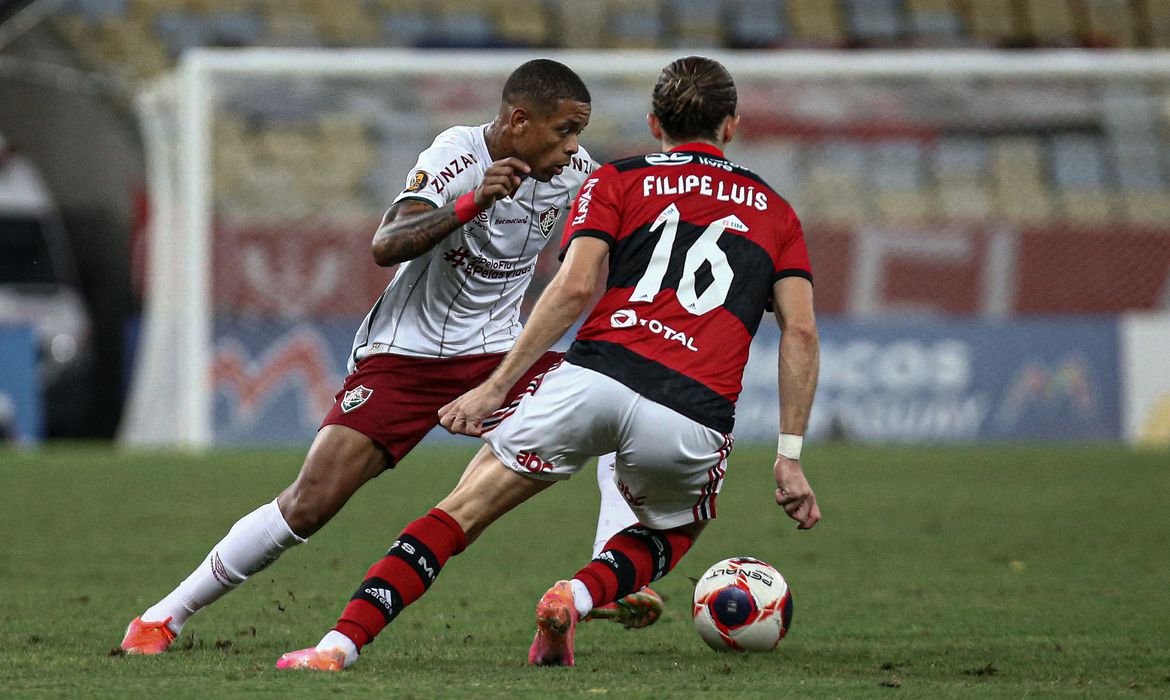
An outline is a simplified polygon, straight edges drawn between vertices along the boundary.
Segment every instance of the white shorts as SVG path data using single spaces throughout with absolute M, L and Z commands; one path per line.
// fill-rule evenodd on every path
M 536 380 L 518 402 L 503 408 L 492 417 L 500 422 L 484 421 L 490 430 L 483 437 L 502 463 L 520 474 L 551 480 L 566 479 L 583 468 L 591 458 L 616 451 L 615 480 L 619 491 L 643 524 L 659 530 L 715 518 L 715 509 L 733 439 L 648 399 L 608 376 L 564 362 Z

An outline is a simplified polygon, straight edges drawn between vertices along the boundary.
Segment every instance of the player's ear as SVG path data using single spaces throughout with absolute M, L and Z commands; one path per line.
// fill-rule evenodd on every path
M 740 115 L 731 115 L 726 118 L 721 126 L 720 131 L 721 140 L 723 144 L 729 143 L 733 138 L 740 120 Z
M 664 141 L 665 138 L 659 118 L 652 112 L 647 114 L 647 123 L 654 139 L 660 141 Z
M 508 125 L 514 136 L 519 136 L 523 134 L 528 125 L 531 121 L 531 115 L 526 107 L 520 106 L 513 106 L 508 116 Z

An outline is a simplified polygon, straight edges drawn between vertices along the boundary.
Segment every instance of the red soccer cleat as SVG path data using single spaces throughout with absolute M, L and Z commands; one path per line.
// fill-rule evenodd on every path
M 175 633 L 169 628 L 168 623 L 173 619 L 169 617 L 160 622 L 147 622 L 138 617 L 129 624 L 120 648 L 129 654 L 156 655 L 167 650 L 176 637 Z
M 579 616 L 575 606 L 571 586 L 568 581 L 561 580 L 548 590 L 541 599 L 536 608 L 537 631 L 528 656 L 529 664 L 541 666 L 574 666 L 573 645 L 575 629 Z

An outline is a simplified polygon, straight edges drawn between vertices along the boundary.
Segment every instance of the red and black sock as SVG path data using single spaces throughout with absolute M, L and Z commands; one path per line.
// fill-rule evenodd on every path
M 642 588 L 663 576 L 674 568 L 693 543 L 693 538 L 678 529 L 668 530 L 655 530 L 637 524 L 619 532 L 608 541 L 599 555 L 573 576 L 588 587 L 595 607 L 612 602 Z
M 407 606 L 423 595 L 437 577 L 442 567 L 450 557 L 460 553 L 466 546 L 465 534 L 456 521 L 448 514 L 436 508 L 407 526 L 382 559 L 370 568 L 364 580 L 347 605 L 334 629 L 350 638 L 359 649 L 369 642 Z

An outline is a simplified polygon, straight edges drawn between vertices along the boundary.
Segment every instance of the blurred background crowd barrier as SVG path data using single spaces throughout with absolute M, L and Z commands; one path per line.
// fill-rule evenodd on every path
M 556 57 L 582 73 L 594 96 L 593 118 L 582 142 L 603 162 L 655 147 L 643 122 L 658 69 L 690 51 L 717 55 L 737 78 L 743 124 L 728 156 L 755 170 L 792 203 L 805 225 L 813 261 L 824 348 L 822 381 L 811 431 L 816 437 L 878 442 L 1027 439 L 1170 441 L 1170 82 L 1170 3 L 1147 0 L 469 1 L 71 0 L 23 4 L 0 30 L 0 131 L 47 184 L 0 240 L 9 261 L 50 259 L 23 230 L 60 231 L 77 261 L 59 263 L 58 285 L 80 290 L 86 304 L 62 302 L 58 327 L 38 330 L 42 367 L 59 355 L 85 371 L 42 373 L 49 434 L 121 435 L 129 443 L 200 445 L 305 442 L 332 401 L 355 328 L 389 277 L 369 260 L 368 239 L 421 151 L 446 126 L 487 122 L 496 112 L 502 80 L 515 65 L 538 54 Z M 777 332 L 765 322 L 748 368 L 736 429 L 741 440 L 771 440 L 776 432 L 774 367 Z M 538 291 L 556 269 L 555 256 L 545 255 L 531 290 Z

